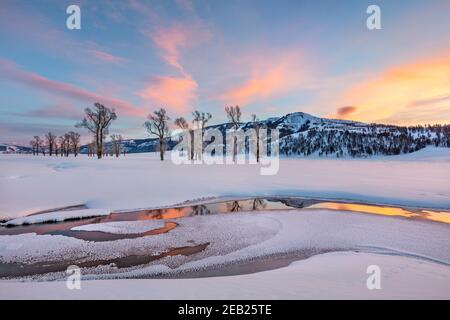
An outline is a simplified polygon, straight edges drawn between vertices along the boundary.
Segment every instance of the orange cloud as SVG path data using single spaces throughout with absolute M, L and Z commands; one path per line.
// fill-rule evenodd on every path
M 178 114 L 183 114 L 186 110 L 190 108 L 191 104 L 197 100 L 197 96 L 196 92 L 199 85 L 190 76 L 180 77 L 154 76 L 146 88 L 138 93 L 139 96 L 153 104 L 157 105 L 153 107 L 164 107 Z
M 344 118 L 349 115 L 353 113 L 357 110 L 357 107 L 353 106 L 345 106 L 337 109 L 337 116 L 340 118 Z
M 407 124 L 434 123 L 450 123 L 450 51 L 442 55 L 431 57 L 414 62 L 400 65 L 385 70 L 374 78 L 351 88 L 343 94 L 342 101 L 346 104 L 357 105 L 358 109 L 350 115 L 353 120 L 373 122 L 382 122 L 407 125 Z
M 249 75 L 245 81 L 238 85 L 230 88 L 218 96 L 218 98 L 228 104 L 237 104 L 242 105 L 279 96 L 300 87 L 303 81 L 305 70 L 300 64 L 300 58 L 295 54 L 289 54 L 279 57 L 254 57 L 250 58 L 250 70 Z

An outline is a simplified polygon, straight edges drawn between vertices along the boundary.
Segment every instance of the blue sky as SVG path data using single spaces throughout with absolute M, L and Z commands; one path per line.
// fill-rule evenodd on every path
M 83 0 L 12 1 L 4 0 L 0 2 L 0 142 L 26 143 L 36 134 L 42 135 L 50 130 L 59 134 L 71 130 L 86 108 L 97 101 L 116 109 L 119 117 L 110 130 L 129 138 L 146 137 L 142 124 L 148 112 L 164 106 L 173 118 L 183 115 L 190 120 L 190 113 L 196 109 L 213 113 L 213 122 L 225 121 L 224 106 L 240 105 L 247 120 L 253 112 L 262 118 L 300 111 L 320 116 L 345 118 L 362 121 L 405 124 L 450 122 L 450 1 L 391 1 L 299 1 L 249 1 L 190 0 L 164 1 L 124 0 L 117 1 Z M 77 3 L 81 9 L 82 30 L 67 30 L 66 25 L 66 7 Z M 368 4 L 378 4 L 381 9 L 382 30 L 368 30 L 366 26 Z M 87 142 L 87 132 L 81 132 Z

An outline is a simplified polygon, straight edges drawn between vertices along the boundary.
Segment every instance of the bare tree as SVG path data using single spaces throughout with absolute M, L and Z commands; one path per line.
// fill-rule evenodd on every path
M 189 139 L 191 143 L 187 143 L 187 150 L 188 159 L 192 159 L 192 152 L 193 136 L 193 132 L 189 127 L 189 125 L 185 118 L 181 117 L 174 119 L 174 124 L 180 128 L 181 130 L 186 131 L 185 139 Z
M 163 108 L 160 109 L 153 112 L 155 113 L 148 115 L 148 121 L 144 122 L 144 126 L 150 135 L 154 135 L 158 137 L 159 141 L 160 160 L 162 161 L 164 160 L 165 142 L 166 139 L 169 135 L 168 121 L 170 118 L 166 114 L 166 110 Z
M 240 123 L 240 119 L 242 114 L 239 106 L 235 106 L 225 107 L 225 111 L 230 123 L 231 123 L 232 128 L 236 130 L 239 128 Z M 234 163 L 236 161 L 237 151 L 237 136 L 233 137 L 233 159 Z
M 61 157 L 65 155 L 66 149 L 65 151 L 66 145 L 66 143 L 65 136 L 63 135 L 58 138 L 60 146 L 60 155 Z
M 207 112 L 201 112 L 197 110 L 196 110 L 192 113 L 193 117 L 193 122 L 200 126 L 201 132 L 201 139 L 200 144 L 196 147 L 193 146 L 193 151 L 196 150 L 196 154 L 195 157 L 201 159 L 203 152 L 203 137 L 205 130 L 206 125 L 208 121 L 212 118 L 211 114 Z
M 49 150 L 49 155 L 51 156 L 53 155 L 54 147 L 56 140 L 57 136 L 50 132 L 48 132 L 45 136 Z
M 59 156 L 58 155 L 58 149 L 59 151 L 58 146 L 58 140 L 59 139 L 55 138 L 55 142 L 53 146 L 55 153 L 55 157 Z
M 75 126 L 80 127 L 88 129 L 93 135 L 96 148 L 98 160 L 102 158 L 103 146 L 103 142 L 105 137 L 108 133 L 109 127 L 111 125 L 112 121 L 118 119 L 114 109 L 110 109 L 99 103 L 94 104 L 95 109 L 86 108 L 85 113 L 86 115 L 82 121 Z
M 260 159 L 260 130 L 263 126 L 263 123 L 259 120 L 255 114 L 252 114 L 252 120 L 251 120 L 253 128 L 255 129 L 256 137 L 256 159 L 258 163 Z
M 41 150 L 45 156 L 44 145 L 44 141 L 38 136 L 34 136 L 34 143 L 36 151 L 36 155 L 38 155 Z
M 113 150 L 116 157 L 120 157 L 119 156 L 121 152 L 122 137 L 123 136 L 114 134 L 110 136 L 112 137 L 111 138 L 113 143 Z
M 187 130 L 189 127 L 189 126 L 187 122 L 184 117 L 179 117 L 174 120 L 174 124 L 179 127 L 179 128 L 183 130 Z
M 76 132 L 72 131 L 71 130 L 68 134 L 68 139 L 73 151 L 75 158 L 78 154 L 80 141 L 80 134 Z
M 36 140 L 31 140 L 30 143 L 30 145 L 32 149 L 32 153 L 33 155 L 37 155 L 37 147 Z
M 71 137 L 70 133 L 65 133 L 64 135 L 65 151 L 65 156 L 68 157 L 70 153 L 71 145 Z
M 210 113 L 206 112 L 201 112 L 197 110 L 196 110 L 192 113 L 193 117 L 193 121 L 195 122 L 198 122 L 200 124 L 202 131 L 202 135 L 204 132 L 204 130 L 208 121 L 212 118 L 212 115 Z
M 95 147 L 94 142 L 92 142 L 87 145 L 88 151 L 88 155 L 89 157 L 94 156 L 96 152 L 95 151 Z

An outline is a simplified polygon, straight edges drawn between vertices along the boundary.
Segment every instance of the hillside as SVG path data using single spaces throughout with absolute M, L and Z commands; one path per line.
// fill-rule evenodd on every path
M 270 129 L 280 129 L 280 154 L 288 156 L 333 156 L 340 157 L 345 156 L 356 157 L 378 155 L 393 155 L 413 152 L 421 149 L 429 145 L 433 146 L 450 147 L 450 125 L 416 126 L 406 127 L 378 124 L 370 124 L 359 122 L 316 117 L 302 112 L 296 112 L 277 118 L 270 118 L 260 122 L 261 126 Z M 158 146 L 156 138 L 147 139 L 131 139 L 122 141 L 122 149 L 127 153 L 136 153 L 157 151 Z M 231 127 L 229 123 L 208 126 L 205 130 L 218 129 L 224 133 Z M 252 127 L 252 123 L 246 122 L 241 124 L 241 129 L 246 130 Z M 177 143 L 170 140 L 167 145 L 169 150 Z M 81 153 L 86 153 L 88 149 L 84 145 L 81 149 Z M 106 142 L 106 149 L 112 148 L 111 142 Z

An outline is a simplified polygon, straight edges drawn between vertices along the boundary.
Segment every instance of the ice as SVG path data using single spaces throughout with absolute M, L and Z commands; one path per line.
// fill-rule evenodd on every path
M 10 220 L 5 223 L 5 225 L 10 226 L 14 226 L 28 224 L 32 224 L 53 222 L 57 222 L 69 220 L 101 216 L 105 216 L 110 214 L 110 210 L 104 209 L 82 209 L 80 210 L 66 210 L 56 211 L 22 217 Z
M 149 220 L 147 221 L 126 221 L 114 222 L 100 223 L 84 225 L 72 228 L 71 230 L 78 231 L 98 231 L 116 234 L 127 234 L 142 233 L 154 229 L 160 228 L 164 226 L 164 221 L 160 220 Z

